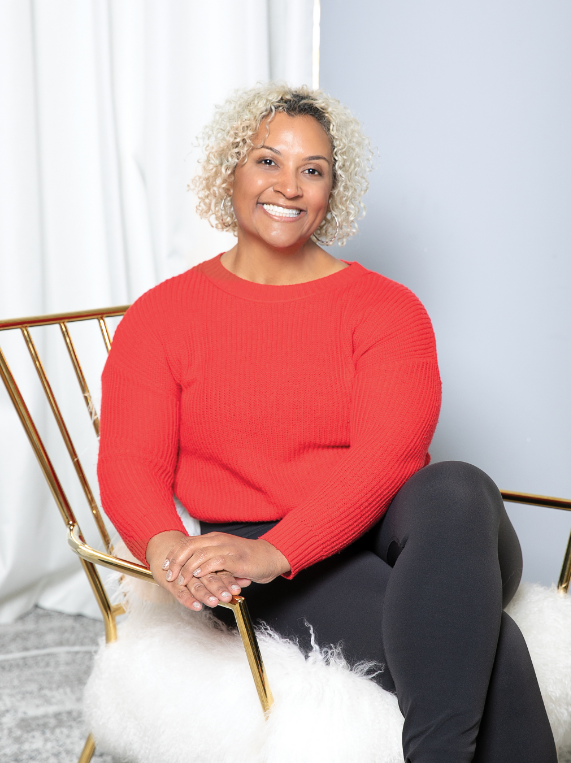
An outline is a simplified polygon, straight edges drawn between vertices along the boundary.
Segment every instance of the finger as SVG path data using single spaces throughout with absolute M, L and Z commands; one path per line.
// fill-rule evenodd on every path
M 183 566 L 191 559 L 196 556 L 196 563 L 194 567 L 198 566 L 201 560 L 205 558 L 204 551 L 204 543 L 201 536 L 185 536 L 180 539 L 178 544 L 170 551 L 161 568 L 165 571 L 165 578 L 169 583 L 176 580 Z
M 204 573 L 203 564 L 210 561 L 207 571 L 212 572 L 227 569 L 224 553 L 231 553 L 232 543 L 236 541 L 235 536 L 223 533 L 215 532 L 199 536 L 184 536 L 162 565 L 170 582 L 176 580 L 181 571 L 182 567 L 187 566 L 191 573 L 199 574 Z M 186 570 L 184 575 L 186 579 Z
M 203 535 L 193 536 L 183 536 L 178 544 L 170 549 L 162 565 L 162 569 L 166 571 L 180 565 L 184 564 L 183 559 L 187 558 L 189 554 L 195 553 L 198 548 L 212 546 L 220 545 L 229 537 L 234 537 L 222 533 L 214 532 Z M 205 545 L 205 538 L 208 542 Z
M 200 579 L 192 577 L 187 585 L 188 589 L 197 600 L 210 607 L 216 607 L 220 602 L 225 603 L 231 601 L 232 595 L 228 590 L 225 581 L 216 573 L 212 573 Z
M 203 604 L 194 597 L 186 586 L 170 586 L 169 588 L 171 593 L 177 600 L 181 604 L 188 609 L 195 611 L 199 611 L 203 608 Z
M 241 576 L 234 573 L 237 573 L 238 562 L 236 554 L 232 553 L 231 549 L 222 546 L 203 549 L 192 557 L 187 563 L 184 568 L 185 576 L 189 574 L 199 578 L 221 571 L 227 571 L 239 578 Z
M 226 576 L 221 573 L 211 573 L 199 579 L 194 578 L 200 584 L 204 585 L 208 592 L 206 603 L 210 606 L 215 606 L 220 602 L 227 603 L 232 600 L 232 595 L 227 584 L 227 580 L 231 575 Z
M 214 574 L 201 578 L 201 582 L 205 585 L 208 590 L 219 599 L 225 601 L 229 601 L 232 595 L 240 595 L 241 587 L 232 574 L 225 569 Z M 187 569 L 185 564 L 178 577 L 176 583 L 179 585 L 186 585 L 195 577 Z
M 192 578 L 186 587 L 192 596 L 199 602 L 212 608 L 216 606 L 219 602 L 218 598 L 212 594 L 208 588 L 200 581 L 194 578 Z

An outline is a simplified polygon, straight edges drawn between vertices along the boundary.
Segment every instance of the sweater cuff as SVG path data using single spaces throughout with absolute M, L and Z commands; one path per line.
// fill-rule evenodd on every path
M 299 550 L 299 542 L 287 532 L 280 531 L 280 522 L 266 533 L 260 536 L 259 539 L 267 541 L 281 552 L 290 564 L 290 571 L 281 575 L 287 579 L 292 579 L 301 571 L 312 564 Z

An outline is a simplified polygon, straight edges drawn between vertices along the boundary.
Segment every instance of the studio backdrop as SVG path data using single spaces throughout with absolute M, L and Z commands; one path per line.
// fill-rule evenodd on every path
M 322 3 L 320 84 L 352 109 L 377 148 L 376 166 L 366 200 L 368 213 L 343 255 L 408 286 L 421 298 L 434 324 L 443 388 L 443 407 L 430 452 L 434 460 L 465 460 L 485 470 L 502 489 L 571 498 L 571 175 L 571 3 L 567 0 L 480 0 L 471 3 L 454 0 L 353 0 L 349 14 L 346 0 L 326 0 Z M 506 504 L 524 548 L 524 579 L 548 585 L 557 581 L 571 525 L 570 512 Z
M 502 488 L 571 497 L 570 456 L 571 284 L 571 105 L 571 4 L 566 0 L 482 0 L 476 4 L 445 0 L 322 0 L 309 0 L 0 0 L 0 318 L 130 303 L 148 288 L 227 248 L 235 239 L 212 229 L 194 215 L 194 200 L 186 189 L 199 157 L 194 138 L 231 89 L 274 78 L 315 85 L 320 51 L 321 86 L 352 109 L 375 145 L 376 156 L 361 234 L 333 254 L 361 264 L 409 286 L 423 301 L 434 323 L 443 382 L 443 409 L 431 451 L 434 460 L 463 459 L 485 469 Z M 77 559 L 67 550 L 63 525 L 5 391 L 0 384 L 0 622 L 14 618 L 37 602 L 48 608 L 97 614 Z M 524 547 L 524 579 L 548 584 L 557 580 L 571 521 L 569 513 L 513 505 L 508 508 Z M 40 330 L 36 339 L 62 394 L 60 402 L 73 421 L 87 425 L 75 434 L 84 468 L 94 478 L 97 450 L 69 360 L 49 329 Z M 60 446 L 24 347 L 15 347 L 16 336 L 7 348 L 49 445 Z M 106 355 L 100 337 L 74 327 L 76 344 L 87 352 L 86 372 L 93 390 Z M 65 468 L 65 486 L 91 543 L 96 541 L 88 509 L 70 467 Z
M 309 0 L 4 0 L 0 4 L 0 209 L 0 319 L 126 304 L 165 278 L 173 276 L 233 245 L 234 237 L 215 231 L 196 217 L 192 195 L 187 191 L 199 155 L 194 138 L 231 90 L 271 79 L 311 85 L 316 77 L 314 43 L 317 38 L 318 4 Z M 0 622 L 8 622 L 34 605 L 97 616 L 96 606 L 78 561 L 65 543 L 65 529 L 4 388 L 0 384 Z M 10 363 L 25 379 L 23 387 L 48 445 L 58 446 L 59 434 L 52 429 L 30 363 L 13 336 L 6 343 Z M 55 338 L 47 328 L 38 332 L 39 348 L 60 390 L 60 405 L 73 415 L 77 386 L 68 360 L 56 349 Z M 86 371 L 95 391 L 105 352 L 101 340 L 78 332 L 76 341 L 88 351 Z M 92 433 L 78 433 L 82 463 L 95 485 L 96 446 Z M 91 531 L 88 508 L 68 467 L 64 485 L 87 530 Z M 86 418 L 78 400 L 77 417 Z

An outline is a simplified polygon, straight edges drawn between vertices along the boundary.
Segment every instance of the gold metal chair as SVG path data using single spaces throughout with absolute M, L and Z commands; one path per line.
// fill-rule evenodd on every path
M 13 374 L 0 347 L 0 374 L 26 433 L 67 528 L 67 540 L 72 549 L 79 557 L 103 617 L 107 644 L 117 639 L 116 618 L 125 611 L 121 604 L 113 606 L 95 565 L 101 565 L 117 572 L 135 577 L 156 585 L 150 571 L 146 567 L 114 556 L 109 534 L 82 465 L 34 342 L 31 333 L 33 327 L 58 325 L 75 373 L 95 434 L 99 436 L 99 420 L 87 382 L 72 339 L 68 324 L 82 321 L 97 321 L 108 353 L 111 346 L 111 335 L 106 319 L 122 317 L 129 306 L 32 317 L 0 322 L 0 331 L 20 330 L 69 455 L 105 548 L 105 553 L 87 545 L 72 508 Z M 233 610 L 263 711 L 266 715 L 272 706 L 273 700 L 258 644 L 244 598 L 235 596 L 230 603 L 220 605 Z M 535 505 L 571 511 L 571 500 L 530 494 L 502 491 L 504 501 Z M 568 593 L 571 576 L 571 539 L 570 535 L 557 588 L 563 593 Z M 95 751 L 95 741 L 90 733 L 79 758 L 79 763 L 89 763 Z
M 125 611 L 122 605 L 112 605 L 95 564 L 101 565 L 117 572 L 135 577 L 156 585 L 150 570 L 143 566 L 114 556 L 110 537 L 61 411 L 30 331 L 32 327 L 59 325 L 95 434 L 99 436 L 99 419 L 68 325 L 73 322 L 90 320 L 98 322 L 107 352 L 111 346 L 111 335 L 105 318 L 122 316 L 129 306 L 34 317 L 0 322 L 0 331 L 20 329 L 44 391 L 94 519 L 106 552 L 101 552 L 87 545 L 68 498 L 12 372 L 0 346 L 0 374 L 26 433 L 67 528 L 67 540 L 72 549 L 79 557 L 103 617 L 107 644 L 117 639 L 116 618 Z M 270 710 L 273 700 L 256 637 L 244 598 L 235 595 L 230 602 L 219 604 L 233 611 L 264 714 Z M 95 741 L 90 733 L 79 758 L 79 763 L 89 763 L 95 751 Z

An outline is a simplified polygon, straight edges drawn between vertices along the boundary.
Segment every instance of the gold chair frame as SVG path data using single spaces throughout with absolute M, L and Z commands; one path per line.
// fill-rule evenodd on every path
M 101 552 L 87 545 L 66 494 L 0 346 L 0 374 L 26 433 L 67 528 L 67 540 L 73 551 L 78 555 L 103 617 L 107 644 L 117 639 L 116 618 L 125 611 L 121 604 L 112 605 L 98 572 L 97 565 L 156 584 L 149 569 L 141 565 L 114 556 L 109 534 L 73 443 L 30 331 L 34 327 L 58 324 L 95 432 L 99 437 L 99 418 L 68 327 L 69 323 L 92 320 L 98 322 L 107 352 L 111 349 L 111 335 L 106 319 L 123 316 L 129 305 L 110 308 L 30 317 L 0 322 L 0 331 L 20 330 L 74 467 L 105 548 L 107 552 Z M 244 598 L 237 596 L 223 606 L 233 611 L 263 712 L 267 715 L 273 703 L 272 695 L 256 637 Z M 534 505 L 571 511 L 571 500 L 546 496 L 507 491 L 501 491 L 504 501 Z M 570 534 L 558 583 L 558 591 L 567 594 L 571 579 L 571 538 Z M 95 751 L 95 739 L 89 734 L 77 763 L 89 763 Z
M 114 556 L 109 534 L 65 422 L 30 331 L 32 327 L 54 325 L 59 326 L 95 432 L 99 436 L 99 418 L 68 327 L 71 322 L 94 320 L 98 322 L 107 352 L 111 349 L 111 334 L 105 318 L 123 316 L 129 305 L 112 308 L 34 317 L 0 322 L 0 331 L 20 329 L 79 480 L 107 553 L 101 552 L 87 545 L 69 501 L 19 388 L 0 346 L 0 374 L 26 433 L 67 528 L 67 540 L 72 549 L 79 557 L 103 617 L 106 643 L 114 642 L 117 637 L 116 617 L 124 613 L 123 605 L 112 605 L 96 567 L 102 565 L 119 573 L 129 575 L 156 584 L 149 569 L 142 565 L 124 560 Z M 233 596 L 231 602 L 219 604 L 233 611 L 263 712 L 267 714 L 274 703 L 259 647 L 244 597 Z M 90 733 L 79 758 L 79 763 L 89 763 L 95 751 L 95 741 Z

